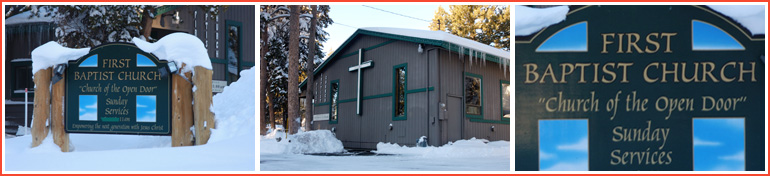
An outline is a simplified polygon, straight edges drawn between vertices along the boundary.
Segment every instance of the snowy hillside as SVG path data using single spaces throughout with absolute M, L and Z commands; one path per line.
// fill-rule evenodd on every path
M 214 97 L 214 103 L 211 109 L 216 115 L 217 125 L 207 145 L 187 147 L 171 147 L 171 136 L 108 135 L 104 134 L 69 134 L 74 150 L 68 153 L 62 153 L 53 141 L 50 134 L 39 147 L 29 148 L 31 141 L 31 135 L 4 139 L 4 171 L 255 171 L 255 123 L 254 84 L 256 75 L 253 69 L 241 71 L 242 78 L 225 88 L 223 92 Z
M 409 147 L 393 144 L 379 143 L 375 151 L 347 151 L 342 148 L 342 142 L 336 139 L 330 131 L 326 130 L 309 131 L 287 136 L 282 131 L 275 131 L 265 136 L 260 141 L 260 171 L 267 171 L 507 171 L 510 167 L 510 143 L 506 141 L 497 141 L 491 142 L 479 139 L 461 140 L 438 147 Z

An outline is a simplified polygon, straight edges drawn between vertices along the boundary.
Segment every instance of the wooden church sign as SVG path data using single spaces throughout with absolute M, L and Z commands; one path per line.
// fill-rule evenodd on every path
M 734 21 L 705 6 L 611 6 L 572 6 L 565 20 L 530 36 L 518 38 L 515 44 L 515 107 L 515 150 L 516 170 L 627 170 L 765 170 L 765 86 L 764 37 L 753 35 Z
M 170 106 L 170 77 L 162 75 L 160 69 L 164 69 L 168 65 L 167 61 L 161 61 L 152 54 L 144 52 L 132 44 L 124 43 L 111 43 L 96 47 L 87 54 L 75 61 L 69 62 L 66 72 L 66 86 L 65 121 L 66 131 L 70 133 L 100 133 L 169 135 L 171 131 Z

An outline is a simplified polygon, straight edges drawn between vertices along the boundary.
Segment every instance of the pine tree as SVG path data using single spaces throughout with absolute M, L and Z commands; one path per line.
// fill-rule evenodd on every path
M 429 27 L 432 30 L 438 30 L 445 31 L 458 36 L 466 38 L 496 47 L 505 50 L 509 50 L 510 46 L 510 7 L 506 6 L 484 5 L 451 5 L 448 14 L 443 8 L 439 6 Z

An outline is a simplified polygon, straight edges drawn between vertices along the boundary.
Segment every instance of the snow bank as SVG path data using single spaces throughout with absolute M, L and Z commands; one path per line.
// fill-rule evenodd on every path
M 475 157 L 482 157 L 508 156 L 510 152 L 510 145 L 508 141 L 499 141 L 489 142 L 483 139 L 477 139 L 473 138 L 468 140 L 459 140 L 453 143 L 449 143 L 439 147 L 413 147 L 399 146 L 398 144 L 384 143 L 381 142 L 377 144 L 377 150 L 372 152 L 384 154 L 414 155 L 414 156 L 430 158 L 452 158 Z
M 506 51 L 484 44 L 468 39 L 450 34 L 442 31 L 433 31 L 413 29 L 394 28 L 380 27 L 368 27 L 359 29 L 363 30 L 384 33 L 412 37 L 429 39 L 434 40 L 438 40 L 455 44 L 472 50 L 479 51 L 496 56 L 501 58 L 508 59 L 510 58 L 510 53 Z
M 720 13 L 733 19 L 742 25 L 750 31 L 753 35 L 760 34 L 765 34 L 765 5 L 707 5 L 712 9 Z
M 289 135 L 288 139 L 284 139 L 285 133 L 281 130 L 274 130 L 273 132 L 265 136 L 260 142 L 260 154 L 298 154 L 321 153 L 336 153 L 345 152 L 342 142 L 335 137 L 329 130 L 317 130 L 305 132 L 300 132 L 293 135 Z M 279 142 L 275 139 L 279 137 L 283 139 Z
M 210 109 L 215 114 L 216 126 L 212 131 L 210 142 L 215 142 L 226 139 L 232 138 L 238 135 L 251 134 L 254 136 L 255 129 L 255 98 L 255 82 L 256 73 L 253 67 L 252 69 L 244 70 L 240 73 L 241 77 L 237 81 L 232 83 L 224 88 L 223 92 L 218 94 L 213 97 L 213 103 Z
M 180 72 L 193 72 L 193 68 L 196 66 L 201 66 L 208 69 L 212 69 L 212 65 L 206 49 L 200 39 L 195 36 L 186 33 L 178 32 L 165 36 L 154 43 L 150 43 L 138 38 L 133 38 L 132 40 L 137 47 L 146 52 L 156 55 L 159 59 L 164 60 L 172 61 L 176 62 L 177 66 L 181 66 L 182 63 L 186 64 L 185 68 L 181 68 Z
M 37 71 L 60 64 L 66 63 L 71 60 L 76 60 L 81 57 L 87 54 L 90 50 L 90 48 L 75 49 L 64 47 L 60 45 L 54 41 L 51 41 L 36 48 L 31 52 L 32 62 L 32 70 L 33 76 Z
M 569 11 L 569 8 L 566 6 L 560 6 L 545 8 L 533 8 L 525 6 L 517 5 L 514 10 L 515 12 L 515 36 L 525 36 L 530 35 L 544 28 L 549 26 L 560 22 L 566 20 L 566 15 Z

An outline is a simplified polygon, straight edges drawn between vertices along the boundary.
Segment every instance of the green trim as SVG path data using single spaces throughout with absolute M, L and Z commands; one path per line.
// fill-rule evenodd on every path
M 329 111 L 329 124 L 337 124 L 338 122 L 340 113 L 339 112 L 339 93 L 341 88 L 339 85 L 339 79 L 335 80 L 330 81 L 329 94 L 329 99 L 330 97 L 329 104 L 330 102 Z M 333 114 L 332 107 L 335 107 L 330 104 L 334 102 L 336 101 L 337 105 L 336 104 L 337 116 L 334 120 L 332 120 Z M 332 92 L 331 92 L 335 83 L 337 83 L 337 89 L 338 97 L 337 95 L 336 99 L 332 100 L 332 98 L 336 98 L 332 95 Z
M 319 106 L 331 105 L 330 104 L 330 102 L 326 102 L 322 103 L 316 104 L 314 106 L 318 107 Z
M 225 44 L 225 55 L 224 59 L 227 63 L 229 60 L 228 54 L 227 49 L 231 48 L 230 47 L 230 42 L 228 41 L 230 38 L 229 33 L 229 29 L 232 25 L 233 26 L 237 27 L 237 32 L 238 32 L 237 36 L 238 38 L 237 40 L 239 44 L 237 50 L 238 51 L 237 58 L 238 59 L 236 67 L 237 67 L 236 75 L 240 76 L 240 73 L 242 69 L 243 56 L 242 51 L 242 23 L 237 21 L 227 20 L 225 20 L 225 30 L 224 34 Z M 226 75 L 229 75 L 229 65 L 226 65 L 226 67 L 225 71 Z M 228 85 L 235 80 L 232 80 L 229 76 L 225 79 L 228 81 Z
M 494 120 L 478 119 L 472 118 L 468 120 L 470 120 L 470 122 L 490 123 L 503 124 L 510 124 L 510 121 L 498 121 Z
M 395 121 L 403 120 L 407 120 L 407 109 L 408 111 L 407 100 L 408 100 L 406 94 L 408 94 L 406 89 L 408 86 L 408 63 L 404 63 L 397 65 L 393 66 L 392 75 L 393 76 L 392 83 L 392 88 L 393 86 L 392 92 L 393 96 L 392 97 L 392 120 Z M 401 68 L 405 69 L 404 79 L 405 77 L 404 84 L 404 110 L 404 114 L 401 116 L 397 116 L 396 112 L 397 110 L 397 106 L 396 97 L 397 97 L 396 93 L 397 87 L 396 89 L 398 79 L 396 75 L 397 75 L 397 70 Z
M 251 62 L 243 61 L 242 63 L 241 61 L 241 66 L 249 66 L 251 67 L 255 66 L 255 62 Z
M 177 9 L 181 5 L 163 5 L 165 6 L 158 7 L 156 10 L 155 16 L 157 17 L 157 16 L 170 11 Z
M 405 92 L 406 94 L 417 93 L 426 92 L 426 88 L 417 88 L 419 89 L 406 90 Z M 434 87 L 431 87 L 427 88 L 427 91 L 433 91 L 434 89 Z
M 321 69 L 335 57 L 338 53 L 339 52 L 341 52 L 342 47 L 339 47 L 329 58 L 328 56 L 329 59 L 324 60 L 320 66 L 316 67 L 313 73 L 313 75 L 315 75 L 319 73 Z M 364 51 L 371 50 L 387 45 L 396 41 L 397 40 L 388 40 L 390 41 L 383 42 L 379 44 L 371 46 L 372 47 L 363 48 Z M 345 58 L 356 55 L 358 54 L 358 50 L 355 51 L 351 53 L 345 54 L 339 57 L 340 58 Z M 351 37 L 340 46 L 345 46 L 353 37 Z M 306 83 L 306 80 L 303 80 L 299 87 L 303 87 Z
M 503 102 L 502 98 L 504 97 L 503 94 L 503 84 L 508 84 L 509 88 L 510 86 L 510 82 L 505 80 L 500 80 L 500 97 L 501 97 L 500 101 L 501 117 L 501 121 L 510 121 L 510 118 L 505 118 L 504 115 L 505 115 L 504 111 Z M 510 101 L 510 97 L 509 100 Z M 510 104 L 510 102 L 508 103 Z
M 364 100 L 373 99 L 386 97 L 393 96 L 393 93 L 387 93 L 383 94 L 380 94 L 376 95 L 366 96 L 362 98 Z
M 337 102 L 341 104 L 342 103 L 354 102 L 358 99 L 355 98 L 351 98 L 353 99 L 348 99 L 340 100 Z
M 484 117 L 484 92 L 483 85 L 484 81 L 483 80 L 483 76 L 467 72 L 464 72 L 464 74 L 462 78 L 462 85 L 463 97 L 465 97 L 465 77 L 475 77 L 480 79 L 480 87 L 481 97 L 480 101 L 481 105 L 479 109 L 480 109 L 480 114 L 478 115 L 471 114 L 467 114 L 467 104 L 466 106 L 464 101 L 463 104 L 463 113 L 465 114 L 466 118 L 470 118 L 483 119 Z
M 226 59 L 221 59 L 213 58 L 214 57 L 210 58 L 212 64 L 213 63 L 224 64 L 228 64 L 228 63 Z

